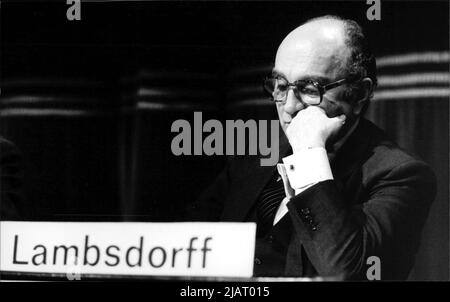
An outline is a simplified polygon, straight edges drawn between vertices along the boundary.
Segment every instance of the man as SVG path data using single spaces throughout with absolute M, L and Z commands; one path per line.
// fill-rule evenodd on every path
M 235 159 L 225 168 L 216 181 L 188 211 L 190 220 L 253 221 L 257 224 L 254 276 L 275 276 L 332 277 L 340 279 L 367 279 L 368 260 L 372 255 L 380 258 L 382 280 L 406 279 L 414 262 L 414 257 L 419 245 L 420 235 L 436 190 L 434 174 L 425 163 L 409 155 L 387 139 L 383 131 L 362 117 L 368 105 L 377 82 L 375 60 L 368 47 L 365 37 L 358 23 L 333 16 L 325 16 L 310 20 L 290 33 L 282 42 L 277 51 L 273 73 L 264 83 L 276 104 L 280 123 L 285 134 L 280 141 L 281 163 L 276 167 L 260 167 L 258 159 Z
M 22 206 L 22 202 L 23 198 L 22 193 L 23 177 L 23 173 L 21 165 L 21 156 L 14 144 L 0 137 L 0 220 L 19 220 L 23 218 L 23 213 L 19 213 Z

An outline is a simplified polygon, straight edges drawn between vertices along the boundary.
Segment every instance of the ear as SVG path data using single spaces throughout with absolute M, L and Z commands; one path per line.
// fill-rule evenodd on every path
M 369 102 L 369 100 L 373 93 L 373 83 L 371 79 L 366 77 L 367 78 L 362 79 L 357 94 L 358 99 L 354 101 L 353 113 L 356 115 L 359 115 L 366 102 Z

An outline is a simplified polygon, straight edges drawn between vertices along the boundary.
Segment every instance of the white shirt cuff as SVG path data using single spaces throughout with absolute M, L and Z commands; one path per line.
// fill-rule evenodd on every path
M 321 147 L 306 149 L 297 152 L 287 157 L 283 158 L 283 162 L 286 168 L 286 172 L 291 186 L 296 192 L 302 188 L 301 192 L 306 187 L 322 181 L 333 179 L 332 173 L 327 154 L 326 149 Z

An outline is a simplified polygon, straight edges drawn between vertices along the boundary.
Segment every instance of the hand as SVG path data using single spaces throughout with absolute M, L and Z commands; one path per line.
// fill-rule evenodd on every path
M 328 139 L 339 131 L 345 122 L 346 116 L 342 115 L 330 119 L 322 108 L 315 106 L 311 106 L 303 110 L 299 111 L 286 130 L 286 134 L 294 153 L 302 149 L 320 147 L 324 147 Z

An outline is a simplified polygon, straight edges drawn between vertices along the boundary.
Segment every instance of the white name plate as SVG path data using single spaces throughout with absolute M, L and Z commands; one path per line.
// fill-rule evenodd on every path
M 252 277 L 256 226 L 252 223 L 126 223 L 80 222 L 24 222 L 2 221 L 0 225 L 0 271 L 44 273 L 128 275 L 183 276 L 234 277 Z

